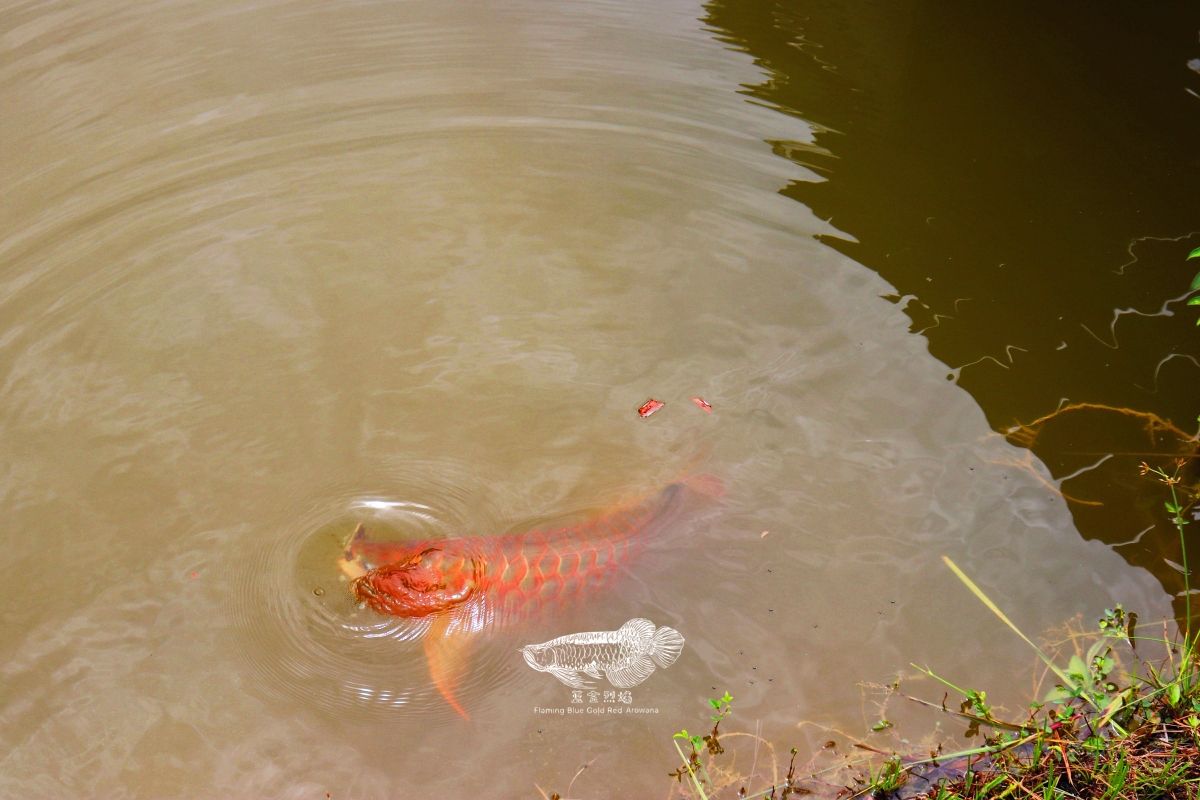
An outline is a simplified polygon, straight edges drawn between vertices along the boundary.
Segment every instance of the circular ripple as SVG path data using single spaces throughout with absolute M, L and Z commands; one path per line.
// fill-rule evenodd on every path
M 355 603 L 335 563 L 349 535 L 361 521 L 375 538 L 399 540 L 444 538 L 477 529 L 467 515 L 474 486 L 465 471 L 452 463 L 408 463 L 390 491 L 335 491 L 313 502 L 291 527 L 277 531 L 269 544 L 251 557 L 236 581 L 233 610 L 256 681 L 265 693 L 286 696 L 331 713 L 376 717 L 414 714 L 447 719 L 455 715 L 429 677 L 422 643 L 431 620 L 384 617 Z M 511 647 L 492 640 L 490 629 L 473 632 L 467 672 L 458 691 L 460 699 L 470 709 L 514 675 Z

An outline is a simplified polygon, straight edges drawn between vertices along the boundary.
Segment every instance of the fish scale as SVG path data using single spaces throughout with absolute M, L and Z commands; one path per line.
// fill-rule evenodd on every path
M 611 642 L 606 643 L 570 644 L 562 646 L 562 664 L 572 669 L 583 670 L 594 664 L 604 662 L 616 662 L 624 658 L 625 654 L 619 644 Z
M 664 626 L 656 629 L 653 623 L 643 617 L 630 620 L 615 631 L 598 631 L 569 634 L 540 644 L 526 645 L 521 652 L 527 664 L 535 670 L 549 673 L 566 685 L 577 688 L 588 686 L 583 677 L 598 678 L 604 673 L 610 684 L 617 688 L 627 688 L 638 684 L 660 667 L 665 668 L 673 664 L 682 651 L 684 640 L 677 630 Z
M 437 610 L 419 606 L 409 611 L 390 601 L 386 577 L 404 569 L 404 563 L 415 555 L 427 551 L 424 566 L 447 586 L 471 583 L 469 595 L 482 598 L 507 613 L 522 616 L 537 612 L 543 605 L 568 601 L 602 585 L 639 550 L 648 529 L 665 524 L 679 508 L 682 485 L 673 483 L 652 497 L 632 507 L 618 510 L 574 526 L 489 537 L 469 537 L 411 542 L 374 542 L 358 539 L 350 544 L 346 555 L 376 565 L 355 581 L 356 595 L 377 611 L 398 616 L 423 616 Z
M 464 661 L 465 637 L 486 627 L 502 626 L 535 614 L 547 606 L 573 602 L 606 583 L 646 541 L 678 516 L 689 481 L 673 483 L 644 500 L 572 526 L 513 534 L 402 542 L 369 542 L 362 526 L 357 529 L 341 560 L 342 569 L 353 578 L 351 589 L 357 599 L 380 613 L 403 617 L 432 617 L 431 625 L 423 641 L 434 683 L 456 712 L 468 716 L 455 697 Z M 720 482 L 711 478 L 699 482 L 704 493 L 720 495 Z
M 497 537 L 492 547 L 483 548 L 486 571 L 479 589 L 494 594 L 502 608 L 515 613 L 531 613 L 544 604 L 565 602 L 582 593 L 600 586 L 632 556 L 636 549 L 632 538 L 653 520 L 668 512 L 675 493 L 670 491 L 668 498 L 660 495 L 641 505 L 635 513 L 625 510 L 575 527 L 546 531 L 533 531 L 518 535 Z

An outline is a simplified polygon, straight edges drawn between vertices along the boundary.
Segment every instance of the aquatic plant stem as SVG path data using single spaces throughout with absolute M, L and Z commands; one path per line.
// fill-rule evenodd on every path
M 1192 612 L 1190 577 L 1190 569 L 1186 542 L 1185 527 L 1187 523 L 1183 516 L 1184 510 L 1180 502 L 1176 487 L 1179 483 L 1183 460 L 1177 460 L 1174 472 L 1170 474 L 1160 467 L 1151 467 L 1143 461 L 1142 466 L 1142 474 L 1152 474 L 1169 488 L 1171 499 L 1166 508 L 1172 514 L 1171 521 L 1179 533 L 1184 587 L 1185 613 L 1181 661 L 1178 678 L 1185 693 L 1191 688 L 1191 669 L 1195 648 L 1191 630 Z
M 947 556 L 942 555 L 942 560 L 979 600 L 1034 650 L 1039 657 L 1063 682 L 1065 686 L 1073 685 L 1074 681 L 1049 658 L 1040 648 L 1019 629 L 987 595 Z
M 694 768 L 689 760 L 684 754 L 677 741 L 673 739 L 672 741 L 681 759 L 687 770 L 688 775 L 691 780 L 694 787 L 702 800 L 709 800 L 700 782 L 696 777 L 694 772 Z
M 1185 605 L 1184 637 L 1179 674 L 1184 694 L 1189 694 L 1191 687 L 1193 648 L 1194 644 L 1191 633 L 1192 610 L 1191 605 L 1190 573 L 1184 527 L 1186 523 L 1183 519 L 1174 482 L 1169 482 L 1168 487 L 1170 491 L 1175 515 L 1172 521 L 1179 533 L 1181 548 L 1181 557 L 1184 581 Z
M 1182 565 L 1185 589 L 1185 623 L 1184 630 L 1185 652 L 1191 640 L 1191 622 L 1192 618 L 1191 605 L 1190 574 L 1184 526 L 1178 498 L 1174 483 L 1170 483 L 1168 487 L 1170 491 L 1175 512 L 1175 516 L 1172 520 L 1180 536 Z

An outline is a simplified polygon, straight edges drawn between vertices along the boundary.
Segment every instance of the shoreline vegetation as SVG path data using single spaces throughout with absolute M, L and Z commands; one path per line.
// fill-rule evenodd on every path
M 1002 434 L 1016 445 L 1029 447 L 1049 420 L 1080 411 L 1110 413 L 1140 420 L 1153 441 L 1164 435 L 1174 439 L 1176 454 L 1166 467 L 1141 462 L 1138 473 L 1166 487 L 1165 512 L 1178 534 L 1182 556 L 1183 612 L 1172 637 L 1167 621 L 1161 624 L 1162 636 L 1138 634 L 1138 615 L 1118 605 L 1105 611 L 1092 631 L 1076 630 L 1067 637 L 1075 652 L 1054 659 L 1015 625 L 985 592 L 947 556 L 942 560 L 971 593 L 1030 648 L 1054 682 L 1049 691 L 1029 705 L 1025 718 L 1002 719 L 988 702 L 986 692 L 956 685 L 927 667 L 912 665 L 918 672 L 943 685 L 945 694 L 939 703 L 901 693 L 899 681 L 885 688 L 888 695 L 906 698 L 953 717 L 966 726 L 965 737 L 982 737 L 982 745 L 947 753 L 940 744 L 927 754 L 890 753 L 849 737 L 857 754 L 838 754 L 833 739 L 807 761 L 797 765 L 798 750 L 792 747 L 785 774 L 774 747 L 755 733 L 719 731 L 732 712 L 732 696 L 710 699 L 712 730 L 701 736 L 682 729 L 672 739 L 681 764 L 670 774 L 677 782 L 673 797 L 713 800 L 720 798 L 762 798 L 770 800 L 805 797 L 888 800 L 1080 799 L 1119 800 L 1200 798 L 1200 632 L 1194 625 L 1187 533 L 1189 523 L 1199 519 L 1200 483 L 1191 467 L 1200 456 L 1200 431 L 1192 435 L 1152 413 L 1094 403 L 1075 403 Z M 725 743 L 752 750 L 748 771 L 726 755 Z M 1200 275 L 1192 278 L 1187 306 L 1200 306 Z M 893 726 L 883 717 L 871 729 L 877 733 Z M 1194 248 L 1186 260 L 1200 259 L 1200 248 Z
M 927 667 L 910 665 L 946 689 L 938 703 L 902 693 L 899 681 L 883 688 L 888 696 L 904 698 L 951 717 L 966 727 L 965 736 L 983 738 L 978 747 L 947 752 L 942 744 L 923 754 L 888 752 L 851 738 L 854 754 L 838 753 L 833 739 L 805 763 L 797 764 L 798 751 L 793 747 L 783 776 L 774 748 L 758 736 L 744 732 L 720 733 L 720 724 L 733 713 L 731 695 L 711 700 L 713 729 L 703 737 L 681 730 L 674 735 L 681 765 L 670 775 L 678 781 L 677 797 L 704 800 L 723 798 L 836 798 L 840 800 L 974 800 L 1012 798 L 1100 798 L 1110 800 L 1199 798 L 1200 782 L 1200 633 L 1192 628 L 1191 589 L 1186 566 L 1186 516 L 1197 503 L 1197 486 L 1183 486 L 1181 474 L 1190 459 L 1176 458 L 1170 471 L 1142 463 L 1140 472 L 1167 486 L 1170 499 L 1163 504 L 1185 547 L 1185 614 L 1173 639 L 1164 621 L 1161 636 L 1139 633 L 1137 614 L 1118 605 L 1105 611 L 1090 632 L 1077 625 L 1063 640 L 1074 652 L 1053 657 L 1018 628 L 989 596 L 947 556 L 942 560 L 971 593 L 1030 648 L 1054 684 L 1039 700 L 1031 703 L 1024 718 L 1004 719 L 988 702 L 986 692 L 958 686 Z M 741 738 L 753 742 L 753 758 L 748 772 L 723 762 L 727 740 Z M 770 763 L 769 779 L 756 778 L 760 755 Z M 884 717 L 871 728 L 877 733 L 893 726 Z

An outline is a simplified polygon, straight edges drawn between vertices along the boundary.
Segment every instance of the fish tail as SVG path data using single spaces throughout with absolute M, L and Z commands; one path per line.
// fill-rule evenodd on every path
M 671 666 L 680 655 L 685 642 L 684 637 L 672 628 L 663 625 L 655 631 L 652 637 L 648 654 L 659 667 L 665 668 Z

